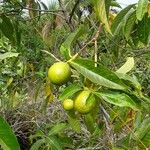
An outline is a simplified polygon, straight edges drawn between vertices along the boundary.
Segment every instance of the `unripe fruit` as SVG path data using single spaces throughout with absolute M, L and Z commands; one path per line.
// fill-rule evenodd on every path
M 91 92 L 87 90 L 86 90 L 84 91 L 83 91 L 80 93 L 79 94 L 75 100 L 74 102 L 74 106 L 75 110 L 76 110 L 81 113 L 84 114 L 89 113 L 96 105 L 96 100 L 94 96 L 90 94 L 92 93 Z
M 63 101 L 63 108 L 66 110 L 72 110 L 74 106 L 74 103 L 72 99 L 67 99 Z
M 71 71 L 70 67 L 67 63 L 63 62 L 59 62 L 55 63 L 49 68 L 48 73 L 48 77 L 52 83 L 57 85 L 61 85 L 67 82 L 71 77 Z

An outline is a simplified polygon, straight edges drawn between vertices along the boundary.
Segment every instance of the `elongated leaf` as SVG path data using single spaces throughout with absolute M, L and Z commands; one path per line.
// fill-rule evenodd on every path
M 61 123 L 57 124 L 50 130 L 48 135 L 50 136 L 53 135 L 57 134 L 63 131 L 67 126 L 65 123 Z
M 40 150 L 41 146 L 45 143 L 45 139 L 42 139 L 38 140 L 34 143 L 32 145 L 30 149 L 31 150 Z
M 138 3 L 138 5 L 136 11 L 136 15 L 137 19 L 141 21 L 142 20 L 144 16 L 147 11 L 149 0 L 139 0 Z
M 77 84 L 73 84 L 65 88 L 63 92 L 61 94 L 59 98 L 62 102 L 63 100 L 68 98 L 74 94 L 82 89 L 81 86 L 80 86 Z
M 31 135 L 29 136 L 31 137 L 29 137 L 32 142 L 34 139 L 41 138 L 45 136 L 44 132 L 40 130 L 39 130 L 35 133 L 37 134 Z
M 62 44 L 60 48 L 60 51 L 63 56 L 67 59 L 69 59 L 71 56 L 71 47 L 74 41 L 78 39 L 79 37 L 85 33 L 86 33 L 87 29 L 85 26 L 81 25 L 75 32 L 71 33 L 68 37 Z
M 129 72 L 131 69 L 132 71 L 132 69 L 134 66 L 134 58 L 132 57 L 128 57 L 127 60 L 123 66 L 119 68 L 119 69 L 115 72 L 125 74 Z
M 55 150 L 63 150 L 63 149 L 58 141 L 56 137 L 52 136 L 48 138 L 47 139 L 47 140 L 50 144 L 50 146 L 51 144 L 54 149 Z
M 19 144 L 16 137 L 8 123 L 1 117 L 0 118 L 0 143 L 1 147 L 5 150 L 20 150 Z
M 86 114 L 84 120 L 85 118 L 85 122 L 87 129 L 91 132 L 89 133 L 93 133 L 95 130 L 95 122 L 93 116 L 90 114 Z
M 73 67 L 80 73 L 94 83 L 110 88 L 115 89 L 125 90 L 126 88 L 121 81 L 115 74 L 116 73 L 114 73 L 102 65 L 100 64 L 99 63 L 98 67 L 94 67 L 95 63 L 87 59 L 77 59 L 70 62 L 70 63 L 72 67 Z
M 146 119 L 142 122 L 140 126 L 139 125 L 135 132 L 133 136 L 133 138 L 139 140 L 137 139 L 142 139 L 146 134 L 150 132 L 150 118 L 148 118 Z
M 148 45 L 150 41 L 150 30 L 148 30 L 150 26 L 150 17 L 148 17 L 148 13 L 147 15 L 146 13 L 142 20 L 138 22 L 137 29 L 137 35 L 135 34 L 132 35 L 135 36 L 136 35 L 141 42 L 146 45 Z
M 103 23 L 105 28 L 108 33 L 112 34 L 109 26 L 107 15 L 106 5 L 105 2 L 107 1 L 103 0 L 94 0 L 93 3 L 94 4 L 96 13 L 101 22 Z
M 111 1 L 111 6 L 115 7 L 122 8 L 120 4 L 119 3 L 115 1 Z
M 136 13 L 134 9 L 130 9 L 130 13 L 129 11 L 127 18 L 126 16 L 125 22 L 123 28 L 123 33 L 126 39 L 129 40 L 131 33 L 136 22 Z
M 81 131 L 81 127 L 79 119 L 77 117 L 74 113 L 75 112 L 68 112 L 68 121 L 71 127 L 75 132 L 80 133 Z
M 150 147 L 150 131 L 143 137 L 142 141 L 144 144 Z
M 139 128 L 142 122 L 142 113 L 140 112 L 138 112 L 135 117 L 134 126 L 135 129 Z
M 119 13 L 115 18 L 111 27 L 111 30 L 114 35 L 118 34 L 120 31 L 122 27 L 122 25 L 124 22 L 124 20 L 123 20 L 125 16 L 132 7 L 133 9 L 134 4 L 130 5 L 125 8 L 119 12 Z
M 19 54 L 20 53 L 7 52 L 3 54 L 0 54 L 0 60 L 3 60 L 7 58 L 13 57 L 17 57 Z
M 129 107 L 135 110 L 139 110 L 140 106 L 140 104 L 138 103 L 139 102 L 134 100 L 126 94 L 125 93 L 113 92 L 95 92 L 96 95 L 101 98 L 108 102 L 117 106 L 124 107 Z
M 138 81 L 136 77 L 134 76 L 132 77 L 126 74 L 118 73 L 116 71 L 116 74 L 119 78 L 123 80 L 123 82 L 126 82 L 124 83 L 130 86 L 132 85 L 139 91 L 141 91 L 142 88 L 140 83 Z
M 2 32 L 10 41 L 15 42 L 14 33 L 14 28 L 12 23 L 10 19 L 4 15 L 1 15 L 0 18 L 1 20 L 2 18 L 2 22 L 0 22 L 0 29 Z

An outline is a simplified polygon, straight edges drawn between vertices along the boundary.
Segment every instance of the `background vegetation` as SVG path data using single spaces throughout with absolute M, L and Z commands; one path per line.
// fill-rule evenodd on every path
M 131 149 L 148 150 L 150 147 L 150 44 L 150 0 L 139 0 L 138 4 L 134 4 L 130 5 L 118 12 L 114 9 L 122 7 L 114 0 L 77 0 L 73 1 L 67 0 L 64 1 L 58 0 L 58 3 L 53 3 L 48 7 L 44 5 L 41 1 L 27 0 L 4 0 L 0 5 L 0 106 L 0 144 L 2 149 L 7 150 L 42 150 L 61 150 L 98 149 L 127 150 Z M 62 106 L 62 102 L 67 98 L 74 98 L 78 91 L 89 89 L 97 100 L 97 107 L 88 114 L 81 114 L 74 111 L 65 111 Z M 72 69 L 72 76 L 71 81 L 61 86 L 53 85 L 48 78 L 48 68 L 54 63 L 59 60 L 64 61 L 69 63 Z

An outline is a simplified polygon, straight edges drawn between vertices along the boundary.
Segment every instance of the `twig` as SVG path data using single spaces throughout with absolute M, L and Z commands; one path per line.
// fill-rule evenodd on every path
M 69 22 L 71 23 L 72 18 L 75 11 L 80 2 L 80 0 L 77 0 L 73 8 L 71 13 L 70 14 Z
M 22 7 L 23 9 L 36 11 L 45 12 L 61 12 L 63 10 L 47 10 L 37 9 L 25 7 Z
M 51 53 L 45 50 L 40 50 L 43 52 L 49 55 L 55 59 L 57 61 L 62 61 L 56 57 Z
M 103 116 L 105 123 L 108 135 L 108 138 L 111 145 L 113 145 L 114 141 L 114 138 L 112 128 L 110 127 L 111 125 L 109 119 L 110 121 L 110 116 L 109 115 L 103 106 L 101 104 L 100 108 L 103 114 Z
M 71 25 L 73 24 L 69 22 L 69 20 L 67 12 L 65 11 L 65 7 L 62 1 L 63 0 L 58 0 L 59 2 L 60 7 L 64 15 L 65 20 L 66 22 L 69 26 L 71 31 L 75 30 L 74 29 L 73 25 Z
M 125 125 L 127 128 L 133 135 L 141 144 L 145 149 L 145 150 L 149 150 L 148 149 L 138 136 L 136 136 L 132 129 L 126 124 Z M 118 116 L 118 115 L 110 106 L 105 103 L 108 107 L 118 118 L 122 123 L 125 123 L 122 118 Z
M 97 53 L 98 49 L 97 44 L 97 40 L 95 40 L 95 44 L 94 55 L 94 59 L 95 67 L 97 67 L 97 63 L 98 59 Z
M 102 33 L 102 23 L 99 27 L 99 28 L 94 37 L 81 48 L 79 52 L 74 55 L 69 61 L 71 61 L 77 58 L 82 51 L 90 44 L 91 44 L 91 43 L 96 41 L 100 33 L 101 31 Z

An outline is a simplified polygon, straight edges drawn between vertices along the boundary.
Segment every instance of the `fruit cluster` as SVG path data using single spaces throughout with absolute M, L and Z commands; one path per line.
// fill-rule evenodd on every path
M 90 90 L 82 90 L 84 91 L 80 91 L 80 92 L 76 97 L 74 100 L 70 99 L 65 99 L 63 102 L 63 108 L 68 111 L 70 110 L 74 110 L 80 112 L 78 113 L 86 114 L 90 112 L 95 106 L 96 104 L 96 100 L 94 96 L 91 92 Z M 58 62 L 56 63 L 55 63 L 49 68 L 48 72 L 48 76 L 51 82 L 52 83 L 58 85 L 62 85 L 70 80 L 71 76 L 71 69 L 68 63 L 62 62 Z

